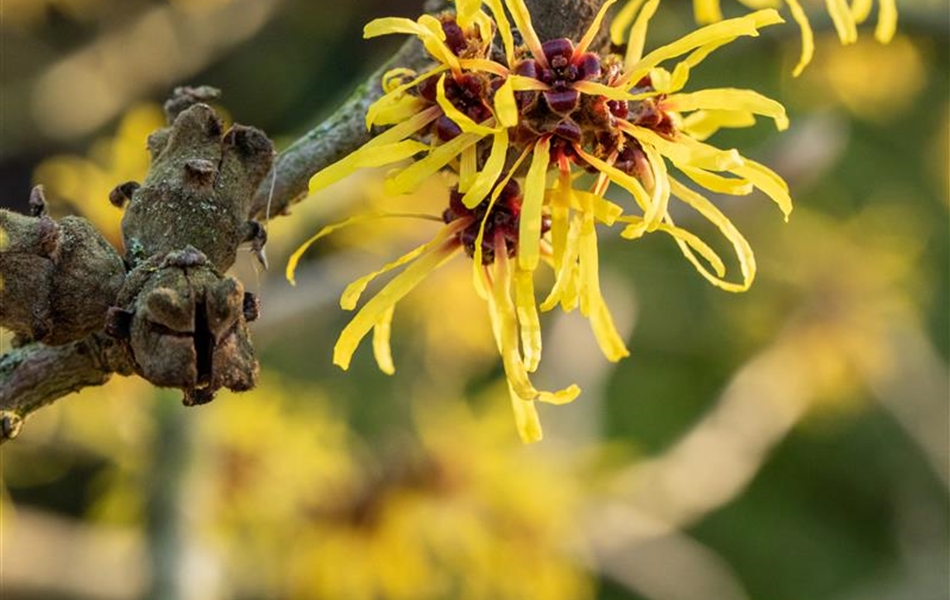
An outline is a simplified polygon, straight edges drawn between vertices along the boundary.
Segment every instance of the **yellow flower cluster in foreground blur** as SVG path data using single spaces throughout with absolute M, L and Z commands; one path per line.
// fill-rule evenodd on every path
M 579 532 L 573 522 L 583 498 L 581 483 L 569 462 L 553 461 L 522 447 L 508 433 L 508 417 L 499 410 L 476 418 L 456 402 L 451 409 L 429 399 L 425 410 L 418 411 L 418 440 L 406 440 L 384 451 L 370 449 L 312 393 L 298 394 L 267 377 L 263 393 L 267 402 L 234 396 L 214 405 L 228 408 L 202 422 L 202 471 L 196 474 L 202 501 L 195 509 L 207 511 L 222 535 L 222 549 L 233 571 L 233 587 L 253 586 L 261 571 L 270 575 L 266 594 L 292 598 L 403 599 L 467 598 L 581 600 L 592 596 L 590 577 L 577 565 Z M 291 398 L 307 396 L 307 404 L 291 407 Z M 247 539 L 247 544 L 234 545 L 224 540 Z
M 432 240 L 352 283 L 344 292 L 340 305 L 352 311 L 371 282 L 385 273 L 404 268 L 359 310 L 335 344 L 334 362 L 346 370 L 360 341 L 373 331 L 373 352 L 382 371 L 393 373 L 389 337 L 395 304 L 446 261 L 463 252 L 472 259 L 474 290 L 488 305 L 495 341 L 504 366 L 518 429 L 525 442 L 542 438 L 534 401 L 565 404 L 581 393 L 575 384 L 553 392 L 536 389 L 529 376 L 540 364 L 542 344 L 539 311 L 578 309 L 589 321 L 602 352 L 612 362 L 629 354 L 600 292 L 597 225 L 622 227 L 621 236 L 632 240 L 657 231 L 669 235 L 703 277 L 724 290 L 739 292 L 749 288 L 757 270 L 750 245 L 728 218 L 696 186 L 720 194 L 747 195 L 758 189 L 770 197 L 787 217 L 792 207 L 787 185 L 775 172 L 732 149 L 719 149 L 705 141 L 719 129 L 750 127 L 759 115 L 772 119 L 780 131 L 789 125 L 782 105 L 751 90 L 724 87 L 686 92 L 691 72 L 713 51 L 741 37 L 756 37 L 760 29 L 783 21 L 773 9 L 708 25 L 668 45 L 646 52 L 646 31 L 660 3 L 654 0 L 621 11 L 613 31 L 628 31 L 624 56 L 591 51 L 591 45 L 614 0 L 607 0 L 581 40 L 539 40 L 523 0 L 458 0 L 455 11 L 417 19 L 383 18 L 366 25 L 366 38 L 395 33 L 417 36 L 435 62 L 423 74 L 397 67 L 383 77 L 384 96 L 368 108 L 367 126 L 389 127 L 357 151 L 312 176 L 309 190 L 317 191 L 361 169 L 414 160 L 390 173 L 385 186 L 392 196 L 412 192 L 437 171 L 449 171 L 454 181 L 440 215 L 423 216 L 444 223 Z M 740 273 L 739 281 L 726 279 L 726 261 L 700 236 L 675 224 L 670 210 L 674 197 L 714 225 L 735 251 Z M 298 250 L 286 268 L 291 282 L 298 259 L 311 243 L 340 228 L 371 217 L 359 217 L 322 229 Z M 534 276 L 542 263 L 551 269 L 555 280 L 545 299 L 538 303 Z M 490 54 L 496 32 L 503 43 L 503 59 Z M 622 204 L 606 198 L 617 190 L 630 200 Z M 515 46 L 514 28 L 519 31 L 524 44 Z

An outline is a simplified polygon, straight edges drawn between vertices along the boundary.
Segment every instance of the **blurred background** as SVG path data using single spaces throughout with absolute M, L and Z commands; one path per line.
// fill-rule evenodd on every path
M 625 242 L 614 231 L 601 234 L 604 292 L 633 355 L 615 366 L 602 359 L 587 325 L 578 315 L 544 314 L 545 358 L 536 380 L 540 388 L 579 383 L 584 393 L 572 406 L 541 407 L 546 440 L 528 447 L 519 443 L 484 305 L 472 292 L 467 261 L 450 263 L 398 306 L 392 331 L 397 374 L 382 375 L 364 342 L 347 374 L 331 365 L 331 346 L 349 317 L 336 303 L 345 284 L 432 236 L 437 223 L 387 221 L 356 226 L 320 242 L 304 257 L 293 289 L 282 277 L 287 255 L 318 228 L 357 212 L 394 208 L 439 214 L 447 199 L 438 179 L 408 200 L 384 198 L 379 173 L 367 172 L 337 184 L 268 224 L 270 271 L 261 272 L 247 252 L 234 270 L 265 307 L 252 332 L 263 367 L 260 389 L 187 410 L 176 395 L 124 377 L 64 399 L 32 416 L 18 439 L 0 448 L 0 594 L 5 600 L 330 598 L 335 599 L 936 600 L 948 598 L 948 355 L 948 248 L 950 92 L 947 3 L 941 0 L 902 1 L 898 38 L 881 47 L 865 25 L 857 45 L 841 48 L 820 2 L 805 3 L 816 29 L 817 57 L 802 77 L 791 78 L 801 42 L 792 24 L 724 48 L 695 73 L 693 87 L 752 87 L 786 103 L 793 127 L 779 136 L 769 124 L 713 138 L 777 169 L 791 184 L 796 208 L 788 224 L 763 196 L 718 199 L 757 251 L 760 276 L 750 292 L 732 296 L 704 283 L 665 236 Z M 398 46 L 400 39 L 361 41 L 361 26 L 374 16 L 418 14 L 420 0 L 340 2 L 293 0 L 3 0 L 0 12 L 0 203 L 23 210 L 32 184 L 43 183 L 56 215 L 83 214 L 118 243 L 119 212 L 106 201 L 110 188 L 146 173 L 145 135 L 162 124 L 160 104 L 176 84 L 209 84 L 223 89 L 222 108 L 231 120 L 264 128 L 282 148 L 322 119 Z M 693 27 L 689 4 L 664 2 L 647 44 L 667 42 Z

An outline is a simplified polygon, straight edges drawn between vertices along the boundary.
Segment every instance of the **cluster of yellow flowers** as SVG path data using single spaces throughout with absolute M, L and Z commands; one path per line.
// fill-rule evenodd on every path
M 719 194 L 746 195 L 758 189 L 771 198 L 787 218 L 793 207 L 787 185 L 777 173 L 731 149 L 720 149 L 705 142 L 717 129 L 751 127 L 759 116 L 769 117 L 780 131 L 789 126 L 783 105 L 752 90 L 721 88 L 685 91 L 692 70 L 716 49 L 783 20 L 773 8 L 757 10 L 739 18 L 721 20 L 718 9 L 697 13 L 710 23 L 671 43 L 645 53 L 647 28 L 661 1 L 632 0 L 620 8 L 610 27 L 615 48 L 626 48 L 622 55 L 592 51 L 593 42 L 615 0 L 607 0 L 580 40 L 538 38 L 524 0 L 456 0 L 455 11 L 417 19 L 382 18 L 366 25 L 366 38 L 395 33 L 417 36 L 435 63 L 423 74 L 399 67 L 383 75 L 384 95 L 367 110 L 366 126 L 387 128 L 360 149 L 312 176 L 309 190 L 314 193 L 362 168 L 402 164 L 387 175 L 386 190 L 393 195 L 413 192 L 432 174 L 448 170 L 456 181 L 440 219 L 444 224 L 432 240 L 352 283 L 344 292 L 340 305 L 351 311 L 373 278 L 405 266 L 360 309 L 342 333 L 334 349 L 334 363 L 346 370 L 360 341 L 372 330 L 374 354 L 382 371 L 393 372 L 389 336 L 394 306 L 431 272 L 462 251 L 472 258 L 474 288 L 487 303 L 497 346 L 503 362 L 518 429 L 525 442 L 542 438 L 534 401 L 562 404 L 574 400 L 581 391 L 575 384 L 553 392 L 537 390 L 528 376 L 539 366 L 542 343 L 538 311 L 578 309 L 589 320 L 601 350 L 613 362 L 629 354 L 601 294 L 598 271 L 597 225 L 622 227 L 621 236 L 632 240 L 657 231 L 671 236 L 689 262 L 713 285 L 738 293 L 750 287 L 757 270 L 750 245 L 729 219 L 696 186 Z M 673 197 L 693 209 L 721 232 L 737 254 L 740 278 L 727 281 L 725 260 L 696 234 L 676 225 L 669 211 Z M 542 262 L 553 270 L 554 282 L 544 301 L 536 301 L 535 273 Z M 291 281 L 298 259 L 311 243 L 340 227 L 334 224 L 315 234 L 291 259 L 286 270 Z M 633 199 L 626 207 L 606 198 L 613 186 Z M 797 3 L 788 4 L 800 24 Z M 491 50 L 497 35 L 503 51 Z M 515 28 L 523 43 L 516 45 Z

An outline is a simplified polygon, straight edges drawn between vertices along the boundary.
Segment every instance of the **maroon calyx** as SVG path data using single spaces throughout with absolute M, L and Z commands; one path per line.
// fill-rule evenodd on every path
M 492 264 L 499 249 L 496 245 L 498 239 L 504 242 L 507 257 L 513 257 L 517 254 L 521 208 L 523 199 L 520 187 L 516 181 L 510 180 L 503 189 L 491 210 L 491 214 L 485 219 L 491 201 L 487 198 L 473 208 L 467 208 L 462 202 L 463 195 L 456 187 L 451 190 L 449 206 L 443 213 L 443 222 L 449 223 L 462 218 L 472 219 L 470 224 L 456 234 L 468 257 L 474 257 L 476 240 L 483 221 L 485 226 L 482 242 L 482 264 Z M 545 217 L 542 221 L 542 235 L 550 229 L 550 219 Z
M 454 18 L 447 16 L 442 18 L 441 24 L 445 37 L 445 42 L 449 49 L 457 56 L 461 56 L 469 44 L 463 31 Z
M 672 137 L 676 132 L 676 128 L 669 114 L 660 108 L 659 103 L 665 97 L 662 95 L 654 98 L 650 98 L 634 103 L 629 104 L 630 113 L 627 119 L 631 124 L 650 129 L 666 137 Z
M 459 76 L 447 76 L 444 81 L 446 98 L 453 106 L 475 122 L 480 123 L 491 117 L 492 113 L 489 107 L 490 97 L 495 93 L 490 83 L 477 75 L 465 73 Z M 449 141 L 461 133 L 461 128 L 446 115 L 442 115 L 435 121 L 434 132 L 441 141 Z M 433 103 L 437 102 L 437 92 L 438 78 L 430 77 L 421 83 L 418 87 L 418 92 L 421 97 Z
M 542 49 L 548 64 L 545 68 L 532 59 L 525 60 L 517 65 L 515 70 L 519 75 L 535 78 L 551 87 L 543 93 L 548 109 L 561 116 L 568 116 L 579 108 L 580 100 L 580 93 L 572 87 L 574 83 L 601 77 L 601 59 L 597 54 L 588 52 L 577 54 L 573 42 L 565 37 L 543 42 Z
M 623 172 L 636 177 L 642 181 L 649 174 L 649 163 L 645 154 L 639 142 L 632 138 L 626 137 L 626 143 L 617 156 L 614 167 Z
M 561 87 L 563 88 L 551 87 L 553 88 L 542 93 L 548 106 L 553 112 L 563 116 L 568 116 L 576 110 L 579 104 L 580 96 L 578 91 L 569 88 Z

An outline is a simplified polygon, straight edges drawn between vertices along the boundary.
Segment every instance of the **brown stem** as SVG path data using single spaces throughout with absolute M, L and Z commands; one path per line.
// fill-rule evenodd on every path
M 532 18 L 532 24 L 541 41 L 565 37 L 576 41 L 580 39 L 586 32 L 605 0 L 525 0 Z
M 98 334 L 93 334 L 81 340 L 55 347 L 34 343 L 15 349 L 0 357 L 0 443 L 16 436 L 23 419 L 31 413 L 66 395 L 86 387 L 102 385 L 108 381 L 113 373 L 131 374 L 130 360 L 114 341 Z

